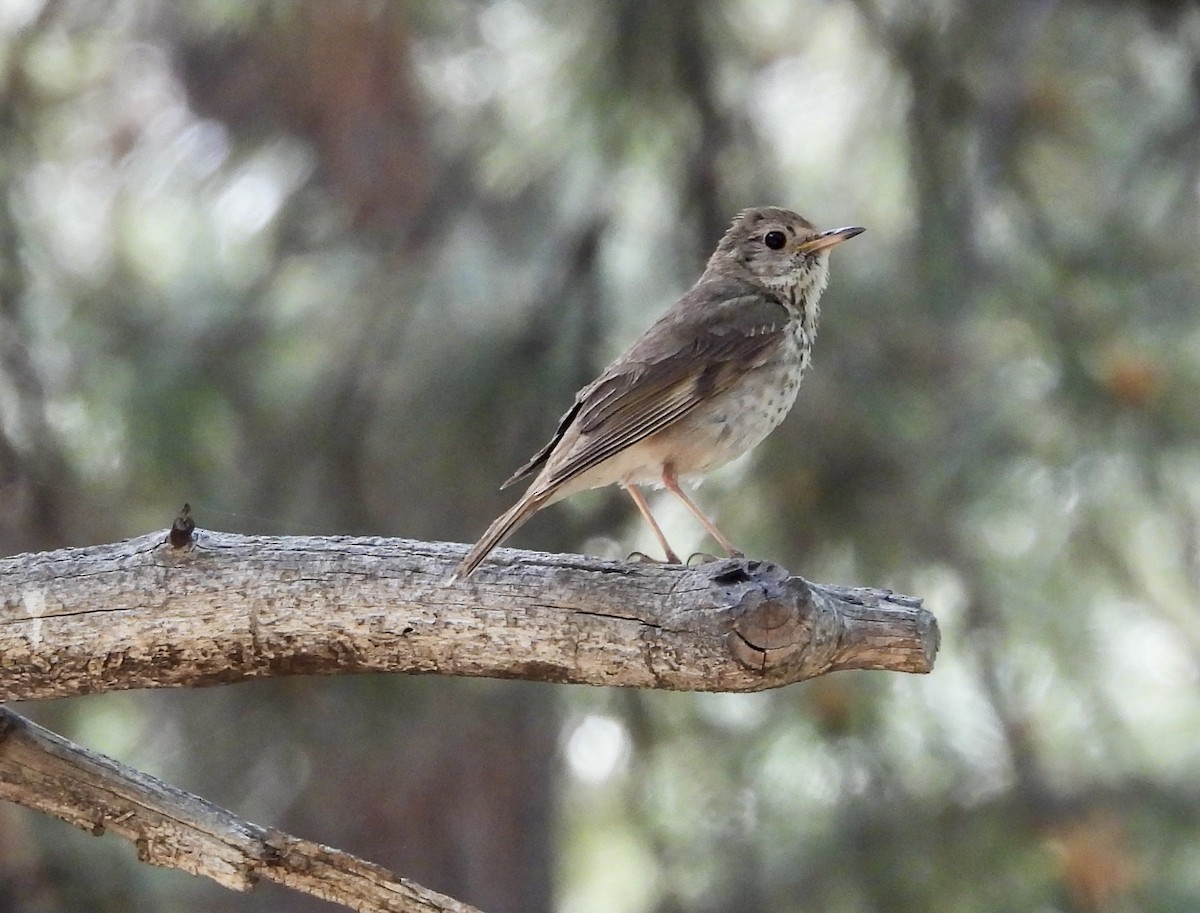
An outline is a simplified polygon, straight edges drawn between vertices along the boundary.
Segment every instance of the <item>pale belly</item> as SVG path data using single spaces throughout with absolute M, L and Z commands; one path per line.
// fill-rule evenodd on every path
M 617 483 L 661 487 L 664 468 L 670 465 L 681 480 L 695 480 L 753 449 L 782 422 L 794 404 L 807 361 L 798 344 L 793 342 L 777 359 L 744 375 L 741 383 L 698 407 L 681 420 L 617 454 L 563 486 L 550 500 L 555 501 L 572 493 Z
M 647 444 L 656 444 L 655 438 L 662 438 L 663 463 L 670 462 L 682 480 L 707 474 L 757 447 L 785 418 L 796 400 L 802 374 L 797 362 L 770 364 L 750 373 L 742 384 L 727 391 L 709 403 L 698 408 L 675 425 L 648 440 Z M 656 482 L 661 476 L 661 465 L 635 482 Z

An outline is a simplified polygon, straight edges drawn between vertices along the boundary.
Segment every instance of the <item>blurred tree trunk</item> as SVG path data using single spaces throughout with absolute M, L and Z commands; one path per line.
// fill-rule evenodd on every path
M 34 103 L 21 70 L 23 43 L 18 43 L 8 58 L 3 80 L 8 90 L 0 95 L 0 554 L 40 550 L 65 544 L 62 503 L 69 488 L 66 468 L 47 426 L 45 390 L 34 364 L 24 322 L 24 300 L 28 290 L 28 269 L 21 256 L 22 238 L 11 208 L 5 201 L 13 199 L 20 170 L 30 164 L 28 123 L 29 109 Z
M 549 692 L 514 684 L 481 687 L 440 681 L 436 690 L 411 682 L 335 689 L 336 702 L 325 701 L 326 711 L 352 720 L 364 767 L 346 777 L 344 746 L 320 743 L 328 731 L 313 727 L 310 757 L 340 758 L 335 774 L 314 777 L 286 826 L 355 850 L 413 879 L 493 913 L 536 913 L 551 910 L 553 861 L 550 846 L 554 815 L 556 708 Z M 224 121 L 236 134 L 252 136 L 264 130 L 264 112 L 275 120 L 274 127 L 307 138 L 319 156 L 321 181 L 366 238 L 383 253 L 402 251 L 411 241 L 432 246 L 440 226 L 427 220 L 426 205 L 438 177 L 427 145 L 423 100 L 415 88 L 408 26 L 402 7 L 337 0 L 266 8 L 255 28 L 224 44 L 209 40 L 183 48 L 183 71 L 194 106 Z M 288 453 L 297 437 L 309 443 L 308 463 L 317 468 L 319 504 L 306 508 L 309 517 L 324 516 L 336 530 L 373 528 L 361 447 L 381 403 L 377 375 L 389 367 L 388 316 L 368 312 L 361 317 L 359 355 L 341 362 L 318 402 L 324 412 L 302 410 L 295 418 L 307 431 L 278 426 L 266 452 Z M 409 302 L 383 292 L 374 297 L 373 309 L 402 310 Z M 313 901 L 281 898 L 281 909 L 320 908 Z M 403 708 L 389 723 L 388 704 Z M 412 740 L 411 732 L 429 732 L 428 738 Z M 267 486 L 285 497 L 276 480 Z
M 211 753 L 185 750 L 177 761 L 182 781 L 206 783 L 218 797 L 248 789 L 247 769 L 287 780 L 290 764 L 311 763 L 316 770 L 282 826 L 307 829 L 493 913 L 537 913 L 551 908 L 557 710 L 550 693 L 518 684 L 441 682 L 435 691 L 414 680 L 380 686 L 366 681 L 341 684 L 321 693 L 321 716 L 346 727 L 305 725 L 313 693 L 306 685 L 247 689 L 206 706 L 176 695 L 144 699 L 157 728 L 178 734 L 180 742 L 227 752 L 232 764 L 206 765 Z M 259 4 L 239 28 L 219 35 L 188 27 L 186 10 L 158 10 L 154 35 L 177 59 L 192 110 L 223 123 L 236 151 L 287 133 L 309 142 L 318 160 L 318 185 L 343 211 L 356 234 L 386 261 L 403 252 L 422 223 L 435 181 L 424 129 L 423 101 L 415 87 L 407 26 L 401 6 L 331 0 L 319 3 Z M 266 414 L 249 396 L 262 347 L 271 343 L 261 318 L 264 286 L 256 283 L 230 310 L 226 329 L 210 333 L 182 358 L 193 367 L 147 386 L 166 401 L 173 384 L 190 395 L 201 378 L 240 409 L 246 431 L 245 490 L 275 492 L 271 513 L 285 515 L 289 499 L 304 498 L 305 521 L 335 529 L 372 528 L 365 504 L 361 444 L 381 402 L 373 373 L 386 368 L 390 340 L 378 314 L 359 315 L 362 359 L 341 359 L 325 389 L 335 392 L 290 415 Z M 8 554 L 72 544 L 61 518 L 79 509 L 45 420 L 45 403 L 22 331 L 27 305 L 20 227 L 8 205 L 0 208 L 0 387 L 17 391 L 0 425 L 0 552 Z M 0 854 L 0 898 L 44 898 L 44 911 L 68 909 L 74 895 L 94 897 L 99 910 L 131 875 L 123 870 L 101 872 L 71 865 L 57 871 L 50 848 L 30 842 L 23 854 Z M 0 105 L 0 193 L 6 201 L 31 158 L 21 152 L 48 100 L 24 92 L 22 45 L 8 56 L 10 73 Z M 130 364 L 139 364 L 167 330 L 161 323 L 139 329 L 128 311 L 129 327 L 112 335 Z M 79 27 L 62 6 L 50 3 L 23 43 L 33 45 L 54 29 Z M 69 734 L 88 714 L 87 703 L 47 706 L 38 717 Z M 277 260 L 309 248 L 308 216 L 302 209 L 281 239 Z M 326 905 L 278 893 L 255 896 L 253 910 L 324 910 Z M 228 910 L 232 901 L 221 891 L 196 889 L 191 908 Z M 228 723 L 268 717 L 272 726 L 251 733 Z M 314 466 L 318 485 L 302 493 L 295 481 Z M 408 303 L 380 293 L 378 307 L 396 310 Z M 137 457 L 154 467 L 159 455 L 142 450 Z M 415 234 L 421 243 L 435 243 L 429 230 Z M 384 708 L 401 706 L 404 725 Z

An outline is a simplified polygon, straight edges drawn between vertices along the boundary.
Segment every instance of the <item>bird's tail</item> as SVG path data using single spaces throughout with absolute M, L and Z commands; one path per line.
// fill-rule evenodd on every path
M 528 493 L 492 523 L 455 569 L 449 579 L 451 583 L 462 579 L 472 573 L 491 551 L 546 504 L 549 492 L 533 494 Z

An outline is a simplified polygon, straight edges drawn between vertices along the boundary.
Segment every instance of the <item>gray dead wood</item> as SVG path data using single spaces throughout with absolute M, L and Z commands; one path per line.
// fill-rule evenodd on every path
M 929 672 L 939 643 L 936 622 L 917 600 L 880 590 L 813 585 L 771 564 L 741 559 L 688 568 L 621 563 L 502 549 L 470 579 L 448 586 L 446 578 L 463 553 L 462 546 L 391 539 L 250 537 L 201 531 L 184 524 L 170 541 L 165 531 L 110 545 L 0 558 L 0 701 L 70 696 L 120 689 L 211 685 L 279 675 L 378 672 L 432 673 L 684 690 L 760 691 L 844 668 Z M 131 841 L 146 862 L 178 868 L 244 891 L 262 877 L 361 911 L 472 913 L 472 909 L 346 854 L 240 820 L 230 813 L 108 758 L 86 751 L 0 707 L 0 796 L 98 833 L 113 832 Z
M 0 797 L 48 814 L 95 834 L 113 833 L 133 843 L 141 861 L 211 878 L 228 888 L 247 892 L 259 879 L 272 881 L 359 911 L 398 913 L 479 913 L 472 907 L 424 888 L 354 856 L 239 819 L 227 811 L 107 757 L 87 751 L 0 706 Z
M 937 622 L 918 600 L 885 591 L 811 584 L 771 564 L 744 559 L 718 561 L 692 568 L 610 561 L 502 549 L 468 580 L 447 585 L 449 571 L 464 551 L 459 545 L 376 538 L 255 537 L 196 530 L 182 547 L 173 547 L 164 531 L 109 545 L 0 558 L 0 701 L 48 698 L 133 688 L 205 686 L 281 675 L 394 672 L 496 677 L 679 690 L 750 691 L 772 688 L 844 668 L 930 672 L 938 642 Z

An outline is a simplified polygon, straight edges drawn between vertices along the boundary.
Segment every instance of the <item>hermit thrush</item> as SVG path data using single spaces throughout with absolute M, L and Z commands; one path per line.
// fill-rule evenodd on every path
M 715 250 L 698 282 L 594 381 L 579 392 L 551 440 L 507 481 L 503 488 L 533 473 L 534 479 L 520 501 L 494 521 L 454 571 L 455 580 L 473 572 L 490 551 L 541 508 L 577 492 L 618 483 L 629 493 L 671 563 L 679 561 L 649 510 L 639 485 L 662 485 L 672 492 L 731 556 L 742 554 L 680 487 L 680 481 L 702 476 L 755 447 L 786 417 L 808 364 L 819 318 L 819 298 L 827 283 L 829 250 L 864 231 L 858 226 L 820 232 L 795 212 L 769 207 L 748 209 L 737 215 Z

